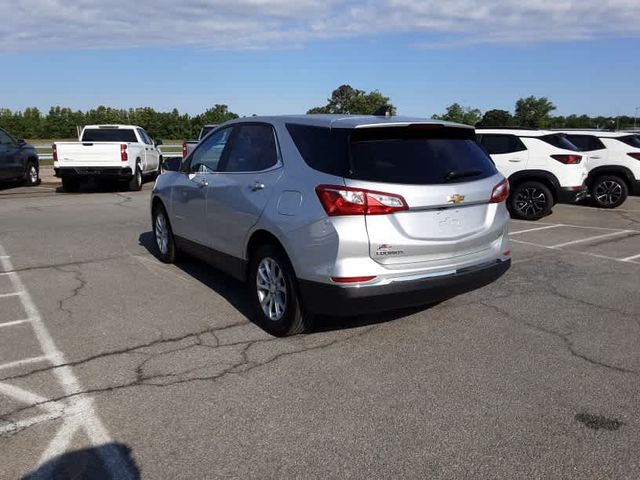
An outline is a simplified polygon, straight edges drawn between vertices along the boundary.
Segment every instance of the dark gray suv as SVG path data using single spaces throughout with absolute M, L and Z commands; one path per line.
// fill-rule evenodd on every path
M 215 128 L 180 165 L 168 165 L 169 170 L 158 178 L 153 190 L 151 207 L 153 228 L 162 261 L 172 262 L 178 250 L 187 250 L 248 283 L 256 321 L 273 334 L 286 335 L 304 331 L 312 314 L 351 315 L 430 303 L 486 285 L 501 276 L 510 266 L 505 200 L 510 192 L 507 182 L 476 142 L 474 129 L 468 126 L 415 118 L 360 116 L 305 115 L 301 116 L 257 117 L 232 121 Z
M 37 185 L 40 183 L 39 170 L 39 162 L 37 154 L 34 147 L 24 142 L 24 140 L 16 140 L 7 132 L 0 127 L 0 181 L 23 181 L 28 185 Z

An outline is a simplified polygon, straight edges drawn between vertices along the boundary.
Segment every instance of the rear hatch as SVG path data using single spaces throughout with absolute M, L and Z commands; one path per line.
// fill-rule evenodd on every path
M 346 186 L 365 189 L 401 197 L 408 208 L 390 214 L 366 215 L 370 257 L 377 262 L 390 268 L 428 262 L 442 263 L 443 259 L 452 260 L 452 264 L 491 249 L 492 243 L 502 236 L 504 227 L 502 220 L 496 223 L 497 204 L 491 201 L 493 189 L 503 180 L 490 159 L 476 143 L 473 129 L 432 124 L 415 124 L 391 126 L 365 126 L 354 129 L 350 137 L 350 171 L 345 180 Z

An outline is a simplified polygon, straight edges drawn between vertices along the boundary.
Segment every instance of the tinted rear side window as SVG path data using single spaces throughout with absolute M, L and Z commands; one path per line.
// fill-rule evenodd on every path
M 604 149 L 605 147 L 603 143 L 596 137 L 591 135 L 577 135 L 567 134 L 567 139 L 573 144 L 581 151 L 590 151 Z
M 537 138 L 555 147 L 567 150 L 576 151 L 581 151 L 572 143 L 567 139 L 565 135 L 561 134 L 552 134 L 543 136 Z
M 489 154 L 501 154 L 512 153 L 526 150 L 525 146 L 517 136 L 513 135 L 482 134 L 481 139 L 481 145 L 486 149 Z
M 296 124 L 287 124 L 286 127 L 303 159 L 313 169 L 336 176 L 346 176 L 349 171 L 348 146 L 348 138 L 351 130 L 345 129 L 334 129 Z
M 130 142 L 134 143 L 138 141 L 133 129 L 86 129 L 83 134 L 82 139 L 83 142 Z
M 353 130 L 350 144 L 352 167 L 350 178 L 369 181 L 393 183 L 428 185 L 476 180 L 488 177 L 497 173 L 491 160 L 475 141 L 473 130 L 453 128 L 410 127 L 367 128 Z
M 630 146 L 637 148 L 640 148 L 640 136 L 636 135 L 629 135 L 631 136 L 620 137 L 616 139 L 619 140 Z

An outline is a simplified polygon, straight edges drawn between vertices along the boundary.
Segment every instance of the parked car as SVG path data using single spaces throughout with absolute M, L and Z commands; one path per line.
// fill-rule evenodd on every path
M 507 234 L 508 213 L 504 204 L 509 192 L 508 184 L 476 142 L 474 130 L 468 126 L 414 118 L 320 115 L 245 118 L 225 123 L 209 134 L 183 162 L 173 158 L 165 164 L 169 170 L 157 179 L 151 198 L 152 225 L 161 260 L 172 263 L 179 251 L 188 251 L 247 283 L 256 321 L 272 334 L 285 335 L 305 331 L 313 314 L 351 315 L 430 303 L 480 287 L 498 279 L 510 266 L 510 252 Z
M 512 217 L 527 220 L 537 220 L 549 214 L 554 204 L 558 202 L 577 202 L 587 195 L 585 181 L 587 173 L 581 152 L 562 134 L 550 131 L 509 128 L 485 128 L 476 130 L 478 141 L 491 157 L 499 171 L 509 180 L 511 192 L 507 205 Z
M 126 125 L 91 125 L 83 128 L 79 142 L 55 142 L 53 146 L 54 171 L 56 177 L 61 178 L 64 190 L 71 192 L 78 190 L 81 181 L 89 178 L 104 179 L 117 179 L 127 184 L 129 190 L 136 191 L 141 189 L 144 176 L 157 176 L 161 169 L 162 157 L 159 149 L 160 141 L 154 141 L 145 130 L 138 126 Z
M 21 139 L 17 140 L 5 130 L 0 127 L 0 181 L 21 181 L 30 186 L 34 186 L 40 184 L 39 167 L 39 160 L 35 148 Z
M 578 147 L 585 156 L 588 173 L 587 183 L 592 201 L 601 208 L 614 208 L 623 204 L 629 193 L 640 196 L 640 137 L 631 133 L 597 130 L 564 130 L 563 132 L 569 141 Z
M 204 137 L 218 126 L 218 124 L 210 124 L 202 127 L 197 140 L 187 140 L 183 142 L 182 147 L 182 157 L 185 158 L 190 154 L 197 145 Z

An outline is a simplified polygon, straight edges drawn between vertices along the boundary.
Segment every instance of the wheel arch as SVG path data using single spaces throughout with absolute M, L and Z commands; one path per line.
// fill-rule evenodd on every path
M 593 181 L 598 177 L 605 175 L 612 175 L 620 177 L 626 184 L 630 191 L 634 183 L 635 177 L 632 171 L 628 167 L 617 165 L 604 165 L 590 170 L 587 180 L 589 187 L 591 187 Z
M 508 179 L 510 185 L 513 189 L 518 185 L 526 181 L 538 181 L 548 187 L 553 195 L 554 203 L 558 202 L 558 192 L 560 188 L 560 183 L 555 175 L 549 172 L 542 170 L 524 170 L 512 174 Z

